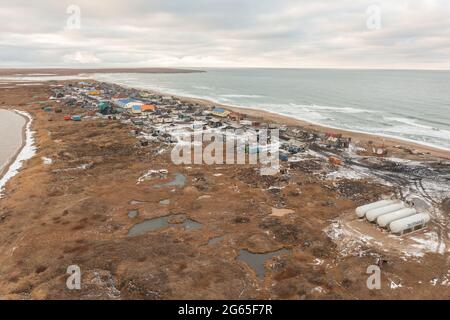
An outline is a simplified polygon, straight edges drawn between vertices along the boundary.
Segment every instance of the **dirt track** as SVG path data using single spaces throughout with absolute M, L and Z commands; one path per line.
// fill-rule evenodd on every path
M 0 297 L 8 299 L 129 299 L 372 299 L 376 298 L 397 299 L 449 299 L 448 285 L 432 285 L 433 278 L 443 280 L 448 274 L 448 256 L 430 252 L 421 258 L 406 258 L 394 250 L 386 252 L 371 246 L 361 247 L 358 254 L 343 254 L 341 247 L 330 239 L 323 230 L 344 213 L 391 190 L 372 181 L 362 181 L 354 187 L 360 191 L 344 194 L 303 167 L 291 169 L 289 180 L 281 175 L 264 179 L 250 166 L 176 166 L 171 163 L 169 153 L 157 154 L 160 144 L 139 147 L 128 126 L 112 120 L 86 119 L 80 122 L 63 121 L 62 115 L 42 112 L 39 101 L 46 101 L 50 94 L 48 86 L 0 89 L 0 106 L 15 106 L 32 114 L 39 153 L 25 165 L 25 169 L 8 184 L 6 197 L 0 200 Z M 186 230 L 174 224 L 167 228 L 133 237 L 127 235 L 132 226 L 144 220 L 174 214 L 184 216 L 202 224 L 202 229 Z M 243 248 L 253 253 L 273 252 L 282 248 L 289 249 L 291 253 L 283 254 L 266 261 L 264 278 L 260 279 L 249 265 L 236 259 Z M 366 286 L 366 268 L 375 263 L 380 256 L 389 262 L 382 267 L 382 290 L 368 290 Z M 72 291 L 65 287 L 67 266 L 79 265 L 82 272 L 82 291 Z M 153 187 L 173 179 L 175 172 L 186 176 L 186 185 L 179 187 Z M 137 184 L 138 179 L 151 169 L 168 169 L 167 178 L 154 177 Z M 294 213 L 279 218 L 269 217 L 273 207 L 293 208 Z M 209 239 L 223 235 L 222 241 L 208 245 Z M 403 283 L 401 288 L 391 289 L 391 281 Z M 137 218 L 128 218 L 128 212 L 138 210 Z M 52 165 L 44 164 L 41 157 L 52 158 Z M 273 191 L 266 190 L 271 186 L 284 187 Z M 170 204 L 161 204 L 161 200 L 170 200 Z

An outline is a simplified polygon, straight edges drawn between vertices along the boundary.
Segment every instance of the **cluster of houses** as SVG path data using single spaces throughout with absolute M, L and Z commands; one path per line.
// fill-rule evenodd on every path
M 224 130 L 229 129 L 256 132 L 261 129 L 278 129 L 280 140 L 280 160 L 288 161 L 290 155 L 304 152 L 313 144 L 322 148 L 344 149 L 349 147 L 350 139 L 342 137 L 342 135 L 314 133 L 303 130 L 300 126 L 287 126 L 265 122 L 258 118 L 253 118 L 215 106 L 208 107 L 181 101 L 175 97 L 156 94 L 131 88 L 124 88 L 110 83 L 84 82 L 53 87 L 52 100 L 57 100 L 65 107 L 80 107 L 98 116 L 104 117 L 115 118 L 132 123 L 147 135 L 160 136 L 161 140 L 168 142 L 176 142 L 172 133 L 178 127 L 189 128 L 190 130 L 201 129 L 205 130 L 212 129 Z

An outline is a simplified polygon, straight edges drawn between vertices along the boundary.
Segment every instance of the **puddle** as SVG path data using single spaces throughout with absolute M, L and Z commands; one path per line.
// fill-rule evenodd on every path
M 132 218 L 136 218 L 138 216 L 139 212 L 138 210 L 130 210 L 128 213 L 128 217 L 134 219 Z
M 208 245 L 212 245 L 216 244 L 220 242 L 224 239 L 224 236 L 217 236 L 219 237 L 214 237 L 209 239 L 208 244 Z
M 168 216 L 160 217 L 152 219 L 146 220 L 135 225 L 128 231 L 128 236 L 136 236 L 141 235 L 148 232 L 153 231 L 159 230 L 171 226 L 177 227 L 181 227 L 187 230 L 194 230 L 202 228 L 202 224 L 195 221 L 179 215 L 170 215 Z
M 154 188 L 171 187 L 183 187 L 186 183 L 186 176 L 180 173 L 175 173 L 174 176 L 175 174 L 174 180 L 171 181 L 167 183 L 159 184 L 154 185 Z
M 290 253 L 290 250 L 286 249 L 280 249 L 280 250 L 263 254 L 253 253 L 243 249 L 241 249 L 237 260 L 242 261 L 248 264 L 257 274 L 258 278 L 263 279 L 265 275 L 265 268 L 264 264 L 266 260 L 272 259 L 274 256 L 278 256 L 284 254 Z

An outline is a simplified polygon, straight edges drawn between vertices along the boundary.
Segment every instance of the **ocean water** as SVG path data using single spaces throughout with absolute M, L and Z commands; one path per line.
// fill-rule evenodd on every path
M 450 71 L 400 71 L 378 70 L 336 70 L 314 69 L 205 69 L 206 73 L 178 74 L 96 74 L 92 76 L 96 79 L 139 88 L 152 89 L 174 94 L 208 99 L 220 103 L 269 111 L 312 122 L 338 128 L 390 136 L 409 140 L 450 150 Z
M 24 118 L 14 112 L 8 110 L 0 109 L 0 173 L 4 168 L 9 161 L 17 152 L 21 148 L 22 144 L 22 136 L 23 128 L 26 122 Z

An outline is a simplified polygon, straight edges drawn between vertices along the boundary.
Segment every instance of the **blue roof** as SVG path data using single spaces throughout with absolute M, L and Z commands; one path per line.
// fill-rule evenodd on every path
M 128 98 L 124 99 L 120 99 L 115 101 L 116 104 L 121 105 L 125 105 L 131 102 L 137 102 L 137 100 Z
M 215 108 L 213 111 L 213 112 L 222 113 L 226 111 L 222 108 Z
M 133 105 L 132 108 L 134 110 L 141 110 L 141 105 Z

